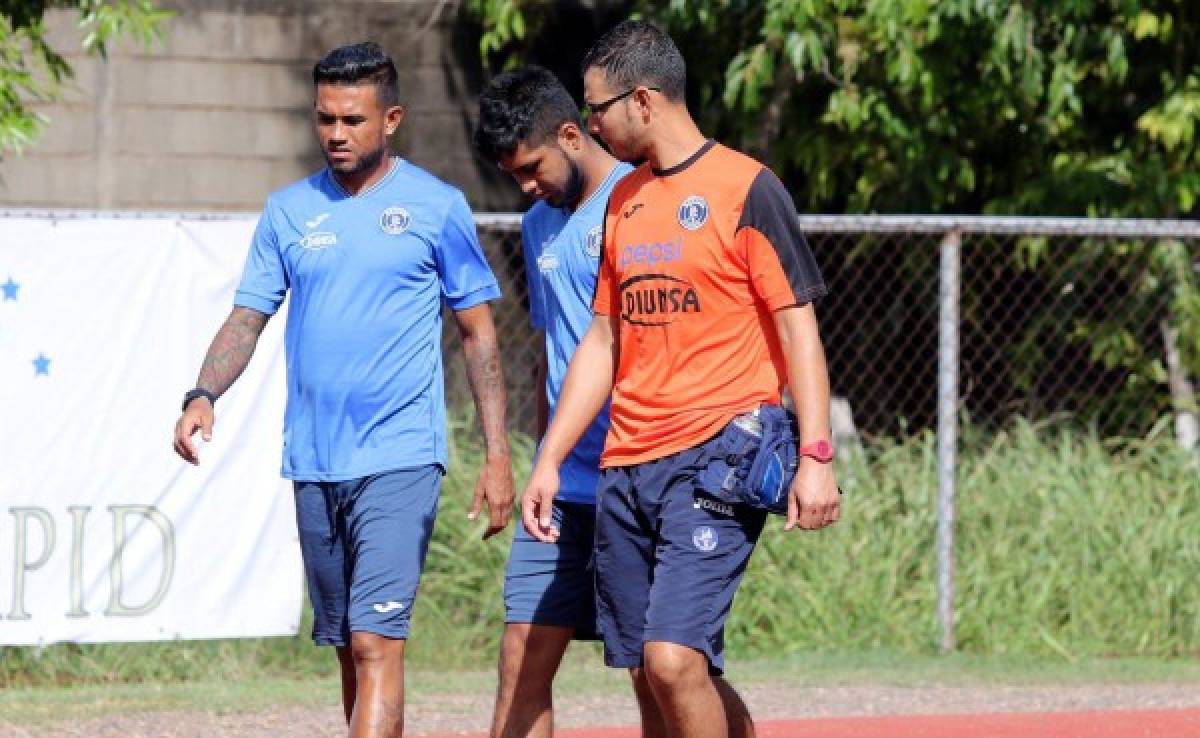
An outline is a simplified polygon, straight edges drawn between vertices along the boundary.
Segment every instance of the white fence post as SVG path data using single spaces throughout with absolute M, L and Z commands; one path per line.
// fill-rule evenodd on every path
M 937 472 L 938 478 L 937 571 L 938 611 L 941 628 L 941 651 L 946 654 L 955 650 L 954 593 L 954 537 L 956 474 L 956 455 L 958 436 L 959 315 L 961 267 L 961 231 L 953 228 L 944 235 L 940 246 L 937 423 Z

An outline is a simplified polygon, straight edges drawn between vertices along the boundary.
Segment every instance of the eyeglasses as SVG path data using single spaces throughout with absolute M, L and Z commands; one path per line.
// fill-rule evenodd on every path
M 599 103 L 592 104 L 584 102 L 584 117 L 598 116 L 602 115 L 615 103 L 632 95 L 640 86 L 636 86 L 626 91 Z M 660 88 L 656 87 L 646 87 L 645 89 L 660 92 Z

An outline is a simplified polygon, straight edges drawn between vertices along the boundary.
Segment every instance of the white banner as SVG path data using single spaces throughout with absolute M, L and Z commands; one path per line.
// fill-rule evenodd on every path
M 201 445 L 199 468 L 184 463 L 170 447 L 183 392 L 192 386 L 210 340 L 227 315 L 255 222 L 249 217 L 208 220 L 168 217 L 120 218 L 30 218 L 0 216 L 0 645 L 214 638 L 291 634 L 297 631 L 303 584 L 290 485 L 279 477 L 285 392 L 282 313 L 269 322 L 247 371 L 218 404 L 213 442 Z

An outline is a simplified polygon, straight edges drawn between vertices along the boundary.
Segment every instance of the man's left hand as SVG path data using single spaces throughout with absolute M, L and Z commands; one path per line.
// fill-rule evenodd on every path
M 797 527 L 806 530 L 816 530 L 836 523 L 840 516 L 840 496 L 832 463 L 822 463 L 807 457 L 802 457 L 796 474 L 789 491 L 788 512 L 784 529 L 791 530 Z
M 487 455 L 476 484 L 472 506 L 468 514 L 469 519 L 476 520 L 486 500 L 489 518 L 488 526 L 482 537 L 486 540 L 505 528 L 511 516 L 514 498 L 511 459 L 507 454 Z

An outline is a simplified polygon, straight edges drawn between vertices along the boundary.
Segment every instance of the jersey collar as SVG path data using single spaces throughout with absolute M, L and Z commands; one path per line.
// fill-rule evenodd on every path
M 618 173 L 622 167 L 622 162 L 618 161 L 613 166 L 597 188 L 583 201 L 573 210 L 563 208 L 567 213 L 572 214 L 583 211 L 600 198 L 601 193 L 605 192 L 611 181 L 617 178 Z
M 652 168 L 654 175 L 661 177 L 674 175 L 688 168 L 714 147 L 716 143 L 714 139 L 708 139 L 698 150 L 682 162 L 669 168 L 661 169 Z
M 365 190 L 355 195 L 348 192 L 338 181 L 329 168 L 326 168 L 326 175 L 337 192 L 344 197 L 349 198 L 362 198 L 367 196 L 379 189 L 393 178 L 400 167 L 402 161 L 401 157 L 393 156 L 389 158 L 390 165 L 388 170 L 382 178 Z

